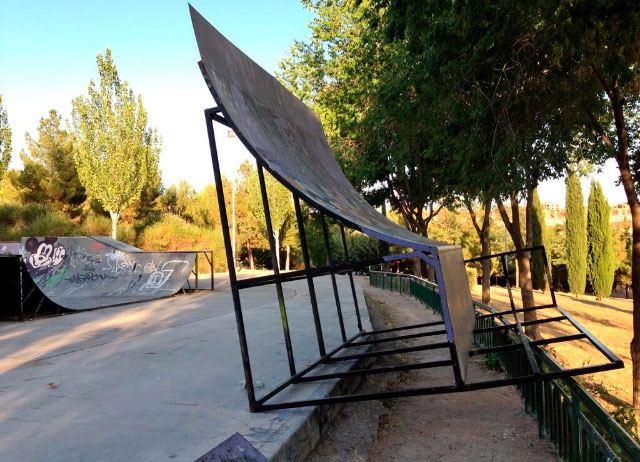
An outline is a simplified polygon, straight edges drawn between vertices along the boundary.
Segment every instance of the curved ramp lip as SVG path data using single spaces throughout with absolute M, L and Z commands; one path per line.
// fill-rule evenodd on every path
M 233 120 L 222 99 L 216 89 L 207 69 L 202 45 L 203 37 L 207 32 L 199 29 L 201 25 L 205 25 L 224 40 L 245 59 L 249 61 L 270 79 L 290 93 L 280 82 L 247 56 L 214 27 L 194 8 L 189 5 L 194 31 L 199 48 L 202 60 L 198 63 L 204 79 L 218 107 L 205 112 L 221 113 L 229 127 L 234 131 L 245 147 L 266 170 L 295 195 L 301 198 L 306 202 L 329 216 L 350 227 L 370 236 L 387 242 L 391 244 L 403 246 L 415 250 L 427 251 L 436 256 L 439 248 L 460 247 L 454 245 L 429 239 L 403 228 L 382 215 L 369 205 L 377 215 L 382 217 L 404 234 L 409 233 L 416 237 L 418 241 L 413 241 L 385 233 L 380 230 L 375 230 L 343 214 L 337 213 L 311 197 L 302 190 L 293 185 L 290 181 L 277 172 L 249 141 Z M 331 158 L 343 175 L 345 175 L 332 154 Z M 317 117 L 302 101 L 298 100 L 316 119 Z M 360 195 L 350 183 L 346 180 L 355 194 Z M 322 128 L 323 136 L 327 139 Z

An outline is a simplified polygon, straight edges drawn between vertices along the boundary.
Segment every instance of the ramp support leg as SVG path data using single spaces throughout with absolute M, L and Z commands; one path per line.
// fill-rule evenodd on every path
M 318 307 L 313 278 L 309 272 L 310 268 L 311 268 L 306 236 L 299 198 L 294 193 L 294 205 L 295 209 L 304 264 L 307 277 L 307 281 L 315 327 L 317 338 L 320 356 L 325 356 L 326 352 L 324 342 L 322 328 L 319 315 Z
M 357 319 L 357 323 L 359 331 L 363 331 L 362 326 L 358 303 L 357 296 L 354 284 L 353 271 L 349 271 L 348 274 L 350 282 L 351 289 L 353 297 L 355 310 Z M 345 263 L 349 264 L 350 262 L 346 237 L 344 226 L 340 224 L 341 235 L 342 239 L 345 257 Z
M 278 254 L 279 250 L 276 246 L 274 236 L 270 212 L 268 197 L 262 164 L 258 161 L 257 167 L 264 211 L 268 238 L 270 246 L 274 275 L 279 276 L 279 261 Z M 287 315 L 282 288 L 282 284 L 280 280 L 276 280 L 275 284 L 277 292 L 284 335 L 291 376 L 295 376 L 296 372 L 292 346 L 290 335 Z
M 330 247 L 328 229 L 324 213 L 321 211 L 321 221 L 322 225 L 327 264 L 331 269 L 331 278 L 337 311 L 340 329 L 343 342 L 346 342 L 346 335 L 342 313 L 340 300 L 338 292 L 333 260 Z
M 248 347 L 239 293 L 232 252 L 231 240 L 228 221 L 221 173 L 219 163 L 213 127 L 213 123 L 214 117 L 219 110 L 213 109 L 206 109 L 205 114 L 206 122 L 216 187 L 217 196 L 220 213 L 223 237 L 225 246 L 230 283 L 239 338 L 241 354 L 245 378 L 245 387 L 247 391 L 250 411 L 255 412 L 257 407 L 256 402 L 249 356 Z

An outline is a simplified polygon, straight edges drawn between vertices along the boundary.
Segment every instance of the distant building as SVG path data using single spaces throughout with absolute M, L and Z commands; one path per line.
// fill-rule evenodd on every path
M 546 225 L 552 227 L 561 224 L 565 224 L 565 215 L 566 217 L 565 209 L 559 205 L 554 203 L 546 202 L 542 204 L 544 217 Z
M 549 202 L 542 203 L 545 225 L 552 227 L 565 224 L 566 214 L 565 208 L 558 204 Z M 631 214 L 627 203 L 621 203 L 623 204 L 611 205 L 610 220 L 611 224 L 618 223 L 631 223 Z M 501 222 L 501 217 L 497 207 L 493 207 L 491 213 L 491 219 L 495 222 Z M 476 212 L 480 218 L 483 212 L 482 208 L 477 208 Z M 521 206 L 521 219 L 524 220 L 524 207 Z M 507 210 L 510 216 L 510 207 L 507 207 Z M 464 217 L 468 218 L 464 213 Z
M 610 223 L 631 222 L 631 213 L 628 204 L 624 203 L 611 206 Z
M 566 215 L 565 209 L 558 204 L 546 202 L 547 203 L 542 203 L 546 226 L 555 226 L 559 224 L 564 224 Z M 613 223 L 631 222 L 631 215 L 629 207 L 626 203 L 621 203 L 623 204 L 611 205 L 610 222 Z

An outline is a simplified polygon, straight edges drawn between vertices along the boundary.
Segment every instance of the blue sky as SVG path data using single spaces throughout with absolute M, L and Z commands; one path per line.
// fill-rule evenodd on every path
M 152 126 L 158 129 L 163 141 L 160 165 L 166 186 L 185 178 L 199 190 L 213 180 L 203 113 L 213 102 L 197 67 L 199 56 L 189 17 L 188 3 L 180 1 L 136 1 L 111 0 L 107 2 L 69 1 L 32 1 L 0 0 L 0 89 L 13 131 L 13 168 L 20 168 L 19 151 L 25 146 L 24 132 L 35 134 L 39 119 L 55 108 L 65 119 L 70 118 L 71 98 L 85 93 L 91 78 L 97 79 L 95 56 L 110 46 L 121 77 L 129 82 L 134 91 L 141 94 Z M 313 17 L 297 0 L 243 1 L 193 0 L 192 5 L 228 38 L 269 72 L 273 73 L 295 39 L 303 39 L 307 33 L 307 23 Z M 216 127 L 222 170 L 232 178 L 237 167 L 248 155 L 237 139 L 230 136 L 224 127 Z M 611 161 L 598 176 L 611 204 L 625 201 L 623 189 L 614 185 L 618 172 Z M 542 184 L 539 189 L 541 201 L 564 203 L 564 185 L 562 180 Z M 584 197 L 588 194 L 589 178 L 583 180 Z
M 141 93 L 152 126 L 157 128 L 164 141 L 160 165 L 165 186 L 185 178 L 198 189 L 213 181 L 203 111 L 214 104 L 197 66 L 199 56 L 191 24 L 187 2 L 177 1 L 136 2 L 117 0 L 104 2 L 68 1 L 0 1 L 0 88 L 13 132 L 13 167 L 20 167 L 19 152 L 25 145 L 24 132 L 35 134 L 38 121 L 53 108 L 69 119 L 72 98 L 85 93 L 91 77 L 97 81 L 96 54 L 110 47 L 121 78 L 128 81 L 136 93 Z M 297 0 L 261 1 L 193 1 L 192 5 L 226 36 L 272 74 L 295 39 L 304 39 L 311 16 Z M 247 154 L 236 138 L 228 138 L 226 129 L 218 126 L 222 157 L 222 167 L 231 177 Z

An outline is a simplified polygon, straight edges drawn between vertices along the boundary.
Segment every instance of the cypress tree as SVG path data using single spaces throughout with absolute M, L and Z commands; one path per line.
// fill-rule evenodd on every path
M 584 203 L 580 181 L 575 172 L 570 171 L 566 183 L 566 252 L 568 280 L 570 291 L 577 296 L 584 293 L 586 282 L 586 275 L 587 241 Z
M 537 189 L 533 193 L 532 216 L 533 246 L 544 246 L 548 259 L 549 257 L 549 250 L 546 233 L 546 227 L 543 210 L 540 201 Z M 544 261 L 542 252 L 538 251 L 534 251 L 531 255 L 532 277 L 533 288 L 545 291 L 547 286 L 546 272 L 544 266 Z
M 615 266 L 612 231 L 610 225 L 610 208 L 599 183 L 592 179 L 590 194 L 588 202 L 587 230 L 588 242 L 587 264 L 589 279 L 592 285 L 594 293 L 598 299 L 609 296 L 611 292 L 614 278 Z

